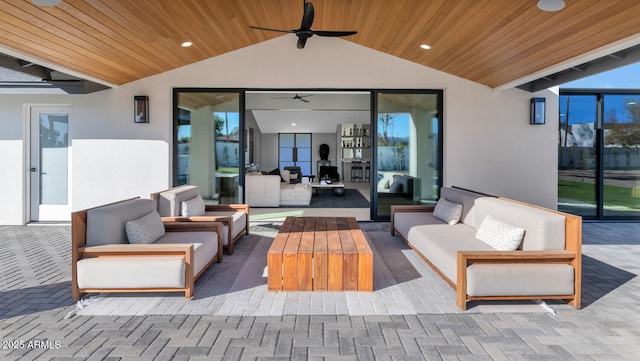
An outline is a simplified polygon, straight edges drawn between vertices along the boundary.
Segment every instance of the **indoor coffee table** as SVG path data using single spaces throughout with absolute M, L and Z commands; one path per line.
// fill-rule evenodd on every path
M 273 291 L 373 291 L 373 253 L 364 234 L 354 217 L 286 217 L 268 252 L 267 264 L 268 268 L 268 290 Z
M 333 182 L 329 184 L 323 184 L 320 182 L 312 182 L 311 185 L 312 189 L 315 190 L 315 194 L 319 194 L 320 190 L 325 189 L 331 189 L 335 195 L 340 196 L 344 195 L 344 184 L 340 182 Z

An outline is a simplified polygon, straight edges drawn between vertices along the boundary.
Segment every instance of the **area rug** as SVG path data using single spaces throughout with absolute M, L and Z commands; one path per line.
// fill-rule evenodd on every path
M 467 311 L 460 310 L 455 303 L 455 293 L 402 239 L 389 235 L 388 224 L 371 223 L 360 223 L 374 252 L 374 292 L 271 292 L 267 290 L 266 254 L 280 225 L 275 223 L 252 224 L 250 236 L 245 236 L 236 243 L 233 255 L 225 255 L 222 263 L 215 263 L 197 280 L 194 298 L 187 301 L 181 293 L 159 293 L 149 294 L 137 293 L 89 295 L 69 314 L 122 316 L 131 315 L 166 315 L 187 314 L 204 315 L 273 316 L 302 314 L 307 315 L 393 315 L 414 314 L 511 313 L 554 312 L 548 305 L 526 301 L 484 302 L 470 303 Z
M 356 189 L 344 189 L 344 195 L 340 196 L 335 195 L 332 189 L 323 189 L 318 192 L 313 190 L 311 201 L 309 206 L 280 206 L 280 208 L 369 208 L 371 203 Z

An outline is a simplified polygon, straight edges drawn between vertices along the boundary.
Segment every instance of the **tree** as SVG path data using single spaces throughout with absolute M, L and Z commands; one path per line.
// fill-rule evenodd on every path
M 390 145 L 389 134 L 390 130 L 392 130 L 393 126 L 393 122 L 397 115 L 397 114 L 384 113 L 378 115 L 378 124 L 380 130 L 378 136 L 378 145 L 383 146 Z
M 611 109 L 605 120 L 609 131 L 605 138 L 605 143 L 609 145 L 619 145 L 625 147 L 636 146 L 640 145 L 640 105 L 635 100 L 629 99 L 625 99 L 624 109 L 629 121 L 622 121 L 618 119 L 616 111 Z

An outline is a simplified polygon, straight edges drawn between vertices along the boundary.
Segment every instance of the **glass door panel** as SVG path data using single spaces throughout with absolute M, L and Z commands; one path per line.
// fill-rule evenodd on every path
M 31 160 L 31 221 L 64 221 L 70 219 L 69 190 L 70 186 L 69 177 L 69 140 L 68 109 L 49 109 L 34 107 L 31 114 L 31 135 L 32 139 Z
M 640 94 L 606 94 L 604 98 L 604 137 L 603 160 L 603 216 L 608 217 L 619 217 L 640 216 Z
M 211 91 L 194 89 L 176 90 L 176 102 L 174 162 L 174 185 L 192 184 L 198 186 L 206 203 L 215 204 L 230 204 L 240 202 L 239 181 L 240 166 L 244 160 L 245 152 L 241 151 L 240 110 L 241 94 L 237 92 Z
M 435 204 L 441 184 L 440 172 L 442 161 L 441 146 L 442 142 L 440 117 L 442 106 L 440 92 L 428 93 L 418 93 L 382 92 L 376 94 L 376 120 L 375 124 L 377 135 L 375 142 L 376 152 L 375 177 L 372 185 L 375 200 L 374 219 L 379 220 L 389 219 L 391 205 L 414 204 Z
M 597 118 L 597 97 L 593 95 L 561 95 L 559 102 L 560 119 L 559 123 L 558 178 L 558 210 L 565 212 L 580 215 L 586 217 L 597 217 L 597 190 L 596 186 L 597 174 L 596 130 Z
M 279 169 L 290 166 L 296 166 L 300 167 L 303 175 L 307 175 L 311 174 L 311 134 L 307 133 L 279 133 Z

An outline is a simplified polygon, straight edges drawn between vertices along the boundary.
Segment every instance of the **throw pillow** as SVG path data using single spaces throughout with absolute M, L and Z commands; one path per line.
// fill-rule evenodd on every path
M 199 195 L 195 197 L 181 203 L 181 215 L 185 217 L 198 216 L 205 216 L 205 206 L 203 198 Z
M 280 175 L 282 180 L 282 182 L 289 183 L 291 178 L 291 176 L 290 171 L 285 169 L 285 170 L 280 171 Z
M 165 234 L 165 229 L 161 217 L 157 211 L 153 211 L 137 219 L 126 222 L 125 227 L 126 234 L 130 244 L 149 244 L 154 242 Z
M 440 198 L 437 203 L 435 207 L 433 212 L 433 216 L 449 224 L 450 225 L 454 225 L 458 223 L 462 215 L 462 210 L 463 208 L 461 204 L 459 204 L 447 201 L 445 198 Z
M 502 251 L 512 251 L 517 249 L 520 245 L 524 236 L 525 230 L 501 221 L 490 215 L 486 215 L 476 233 L 476 238 L 497 250 Z
M 277 175 L 281 176 L 281 182 L 285 182 L 283 178 L 282 180 L 281 172 L 279 168 L 275 168 L 277 169 L 273 169 L 272 171 L 268 172 L 268 175 Z

